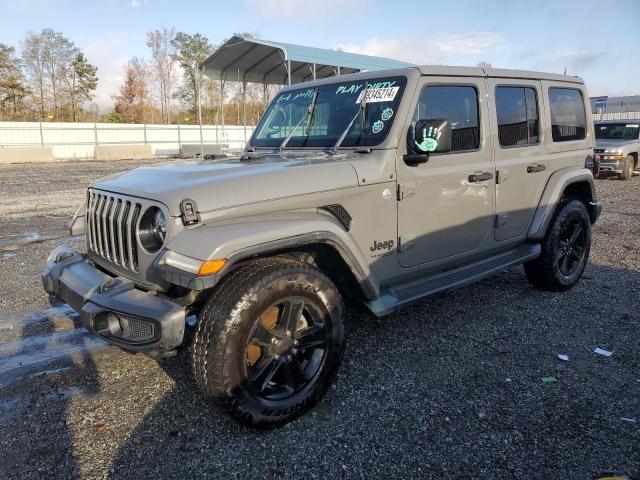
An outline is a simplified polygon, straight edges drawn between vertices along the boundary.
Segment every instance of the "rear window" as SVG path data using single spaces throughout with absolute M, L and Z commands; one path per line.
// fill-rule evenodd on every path
M 549 95 L 553 142 L 559 142 L 579 140 L 586 138 L 586 116 L 583 97 L 581 91 L 576 89 L 564 88 L 549 88 Z
M 508 147 L 538 144 L 538 110 L 535 89 L 530 87 L 501 87 L 496 87 L 496 108 L 499 139 L 501 147 Z

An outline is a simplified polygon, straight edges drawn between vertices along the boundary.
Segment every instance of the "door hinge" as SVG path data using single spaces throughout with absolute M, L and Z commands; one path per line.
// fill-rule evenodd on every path
M 403 184 L 398 184 L 397 196 L 397 200 L 400 201 L 407 198 L 414 196 L 415 192 L 415 183 L 405 183 Z
M 415 246 L 416 236 L 413 234 L 408 234 L 403 236 L 399 237 L 399 251 L 402 252 L 406 251 L 414 247 Z

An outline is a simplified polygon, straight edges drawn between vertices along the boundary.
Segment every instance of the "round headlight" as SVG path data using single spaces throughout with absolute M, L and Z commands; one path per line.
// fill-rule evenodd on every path
M 147 209 L 141 218 L 138 230 L 138 235 L 140 242 L 144 249 L 150 253 L 155 253 L 163 246 L 166 238 L 167 229 L 166 218 L 163 212 L 160 208 L 154 206 Z

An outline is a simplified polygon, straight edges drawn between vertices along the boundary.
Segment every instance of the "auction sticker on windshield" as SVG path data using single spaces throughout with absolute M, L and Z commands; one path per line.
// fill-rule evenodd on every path
M 372 103 L 393 101 L 399 90 L 399 85 L 394 87 L 378 88 L 367 89 L 366 92 L 366 103 Z M 355 103 L 360 103 L 365 92 L 363 90 L 358 97 Z

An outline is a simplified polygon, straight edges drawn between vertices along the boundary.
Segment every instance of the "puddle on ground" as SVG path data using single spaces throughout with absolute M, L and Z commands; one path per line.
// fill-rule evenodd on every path
M 71 362 L 78 360 L 97 349 L 106 346 L 106 342 L 91 334 L 84 328 L 75 328 L 62 331 L 55 331 L 57 326 L 66 326 L 63 322 L 73 322 L 79 315 L 66 304 L 41 311 L 32 312 L 26 316 L 22 316 L 9 312 L 0 312 L 0 330 L 22 330 L 26 325 L 42 323 L 51 328 L 51 332 L 35 335 L 30 335 L 0 344 L 0 389 L 19 380 L 53 371 L 58 368 L 68 367 Z
M 66 357 L 71 357 L 77 353 L 87 353 L 106 344 L 103 340 L 89 334 L 87 330 L 80 328 L 73 331 L 32 336 L 26 337 L 22 339 L 5 343 L 0 346 L 0 385 L 4 376 L 14 370 L 41 364 L 48 364 Z
M 27 325 L 32 325 L 46 322 L 50 322 L 54 328 L 56 324 L 65 321 L 73 321 L 79 318 L 79 314 L 66 304 L 61 305 L 44 310 L 31 312 L 26 315 L 19 315 L 13 312 L 9 312 L 0 310 L 0 330 L 15 330 L 20 329 Z
M 0 249 L 4 252 L 15 252 L 20 246 L 29 244 L 43 239 L 40 233 L 36 232 L 29 232 L 29 233 L 12 236 L 14 238 L 9 238 L 0 240 Z

